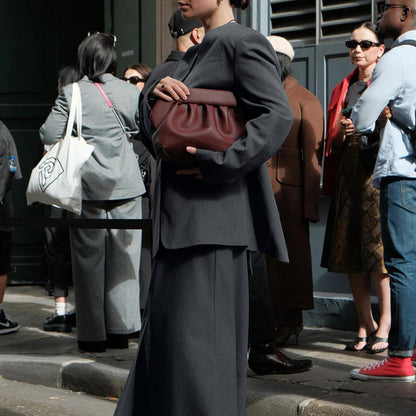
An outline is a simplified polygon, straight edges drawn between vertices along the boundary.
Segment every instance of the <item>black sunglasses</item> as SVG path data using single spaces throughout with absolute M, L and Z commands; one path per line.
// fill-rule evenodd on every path
M 385 4 L 385 1 L 381 1 L 377 3 L 377 7 L 378 15 L 382 15 L 391 8 L 401 8 L 405 9 L 409 8 L 408 6 L 401 4 Z
M 362 50 L 366 50 L 373 46 L 379 46 L 382 44 L 378 42 L 373 42 L 368 40 L 364 40 L 359 42 L 355 40 L 347 40 L 345 44 L 347 48 L 352 49 L 354 49 L 359 45 Z
M 115 35 L 107 33 L 105 33 L 97 31 L 90 31 L 92 32 L 88 32 L 87 36 L 89 37 L 95 35 L 103 35 L 108 37 L 112 42 L 113 43 L 113 47 L 115 47 L 117 39 Z
M 146 82 L 146 79 L 141 78 L 137 76 L 132 76 L 128 78 L 124 77 L 123 76 L 124 81 L 126 81 L 134 85 L 135 85 L 140 82 Z

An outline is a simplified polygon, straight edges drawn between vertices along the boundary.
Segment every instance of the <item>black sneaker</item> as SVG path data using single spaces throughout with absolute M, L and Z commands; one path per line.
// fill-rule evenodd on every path
M 18 323 L 11 321 L 9 317 L 5 314 L 3 308 L 0 312 L 0 334 L 6 334 L 11 333 L 17 331 L 20 327 Z
M 65 333 L 71 332 L 71 326 L 67 319 L 66 315 L 58 315 L 54 314 L 46 319 L 43 326 L 44 331 L 51 331 Z

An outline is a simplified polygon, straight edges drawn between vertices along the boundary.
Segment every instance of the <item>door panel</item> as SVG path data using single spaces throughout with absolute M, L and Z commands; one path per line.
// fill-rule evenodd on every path
M 295 56 L 294 60 L 291 65 L 293 72 L 293 76 L 297 79 L 299 83 L 310 91 L 315 94 L 316 92 L 316 86 L 315 67 L 316 63 L 315 54 L 315 47 L 305 47 L 301 48 L 295 48 Z
M 23 175 L 23 179 L 15 182 L 13 193 L 16 217 L 29 217 L 40 216 L 44 213 L 42 207 L 26 207 L 25 192 L 30 172 L 39 160 L 43 151 L 39 138 L 38 130 L 46 118 L 57 95 L 57 76 L 59 67 L 76 63 L 76 53 L 78 44 L 90 30 L 104 30 L 104 7 L 103 0 L 89 0 L 88 2 L 76 0 L 69 2 L 50 0 L 0 0 L 0 25 L 2 29 L 2 41 L 0 47 L 0 118 L 9 128 L 16 142 Z M 36 283 L 45 281 L 43 259 L 43 229 L 26 229 L 17 227 L 13 234 L 12 267 L 9 277 L 9 283 Z

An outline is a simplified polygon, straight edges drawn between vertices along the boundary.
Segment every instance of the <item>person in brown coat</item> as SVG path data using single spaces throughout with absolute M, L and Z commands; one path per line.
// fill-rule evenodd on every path
M 268 38 L 277 54 L 282 71 L 282 80 L 295 120 L 288 136 L 282 147 L 267 163 L 289 253 L 289 263 L 282 263 L 268 256 L 267 263 L 277 332 L 275 341 L 277 345 L 282 345 L 293 335 L 297 338 L 302 329 L 302 309 L 313 309 L 313 292 L 312 267 L 309 234 L 309 222 L 319 222 L 318 199 L 320 191 L 321 162 L 324 125 L 324 115 L 319 100 L 310 92 L 299 84 L 291 74 L 290 63 L 294 56 L 294 50 L 287 40 L 278 36 L 269 36 Z

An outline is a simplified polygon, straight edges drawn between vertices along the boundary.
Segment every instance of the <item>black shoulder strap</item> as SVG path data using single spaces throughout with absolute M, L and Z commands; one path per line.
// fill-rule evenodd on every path
M 409 136 L 414 141 L 415 139 L 411 136 L 413 135 L 415 131 L 409 128 L 397 120 L 393 117 L 389 119 L 394 123 Z M 400 46 L 407 45 L 408 45 L 416 47 L 416 40 L 414 40 L 408 39 L 410 40 L 405 40 L 401 42 L 393 48 Z
M 397 47 L 405 45 L 409 45 L 414 46 L 416 47 L 416 40 L 414 40 L 408 39 L 410 40 L 405 40 L 394 47 L 394 48 Z

